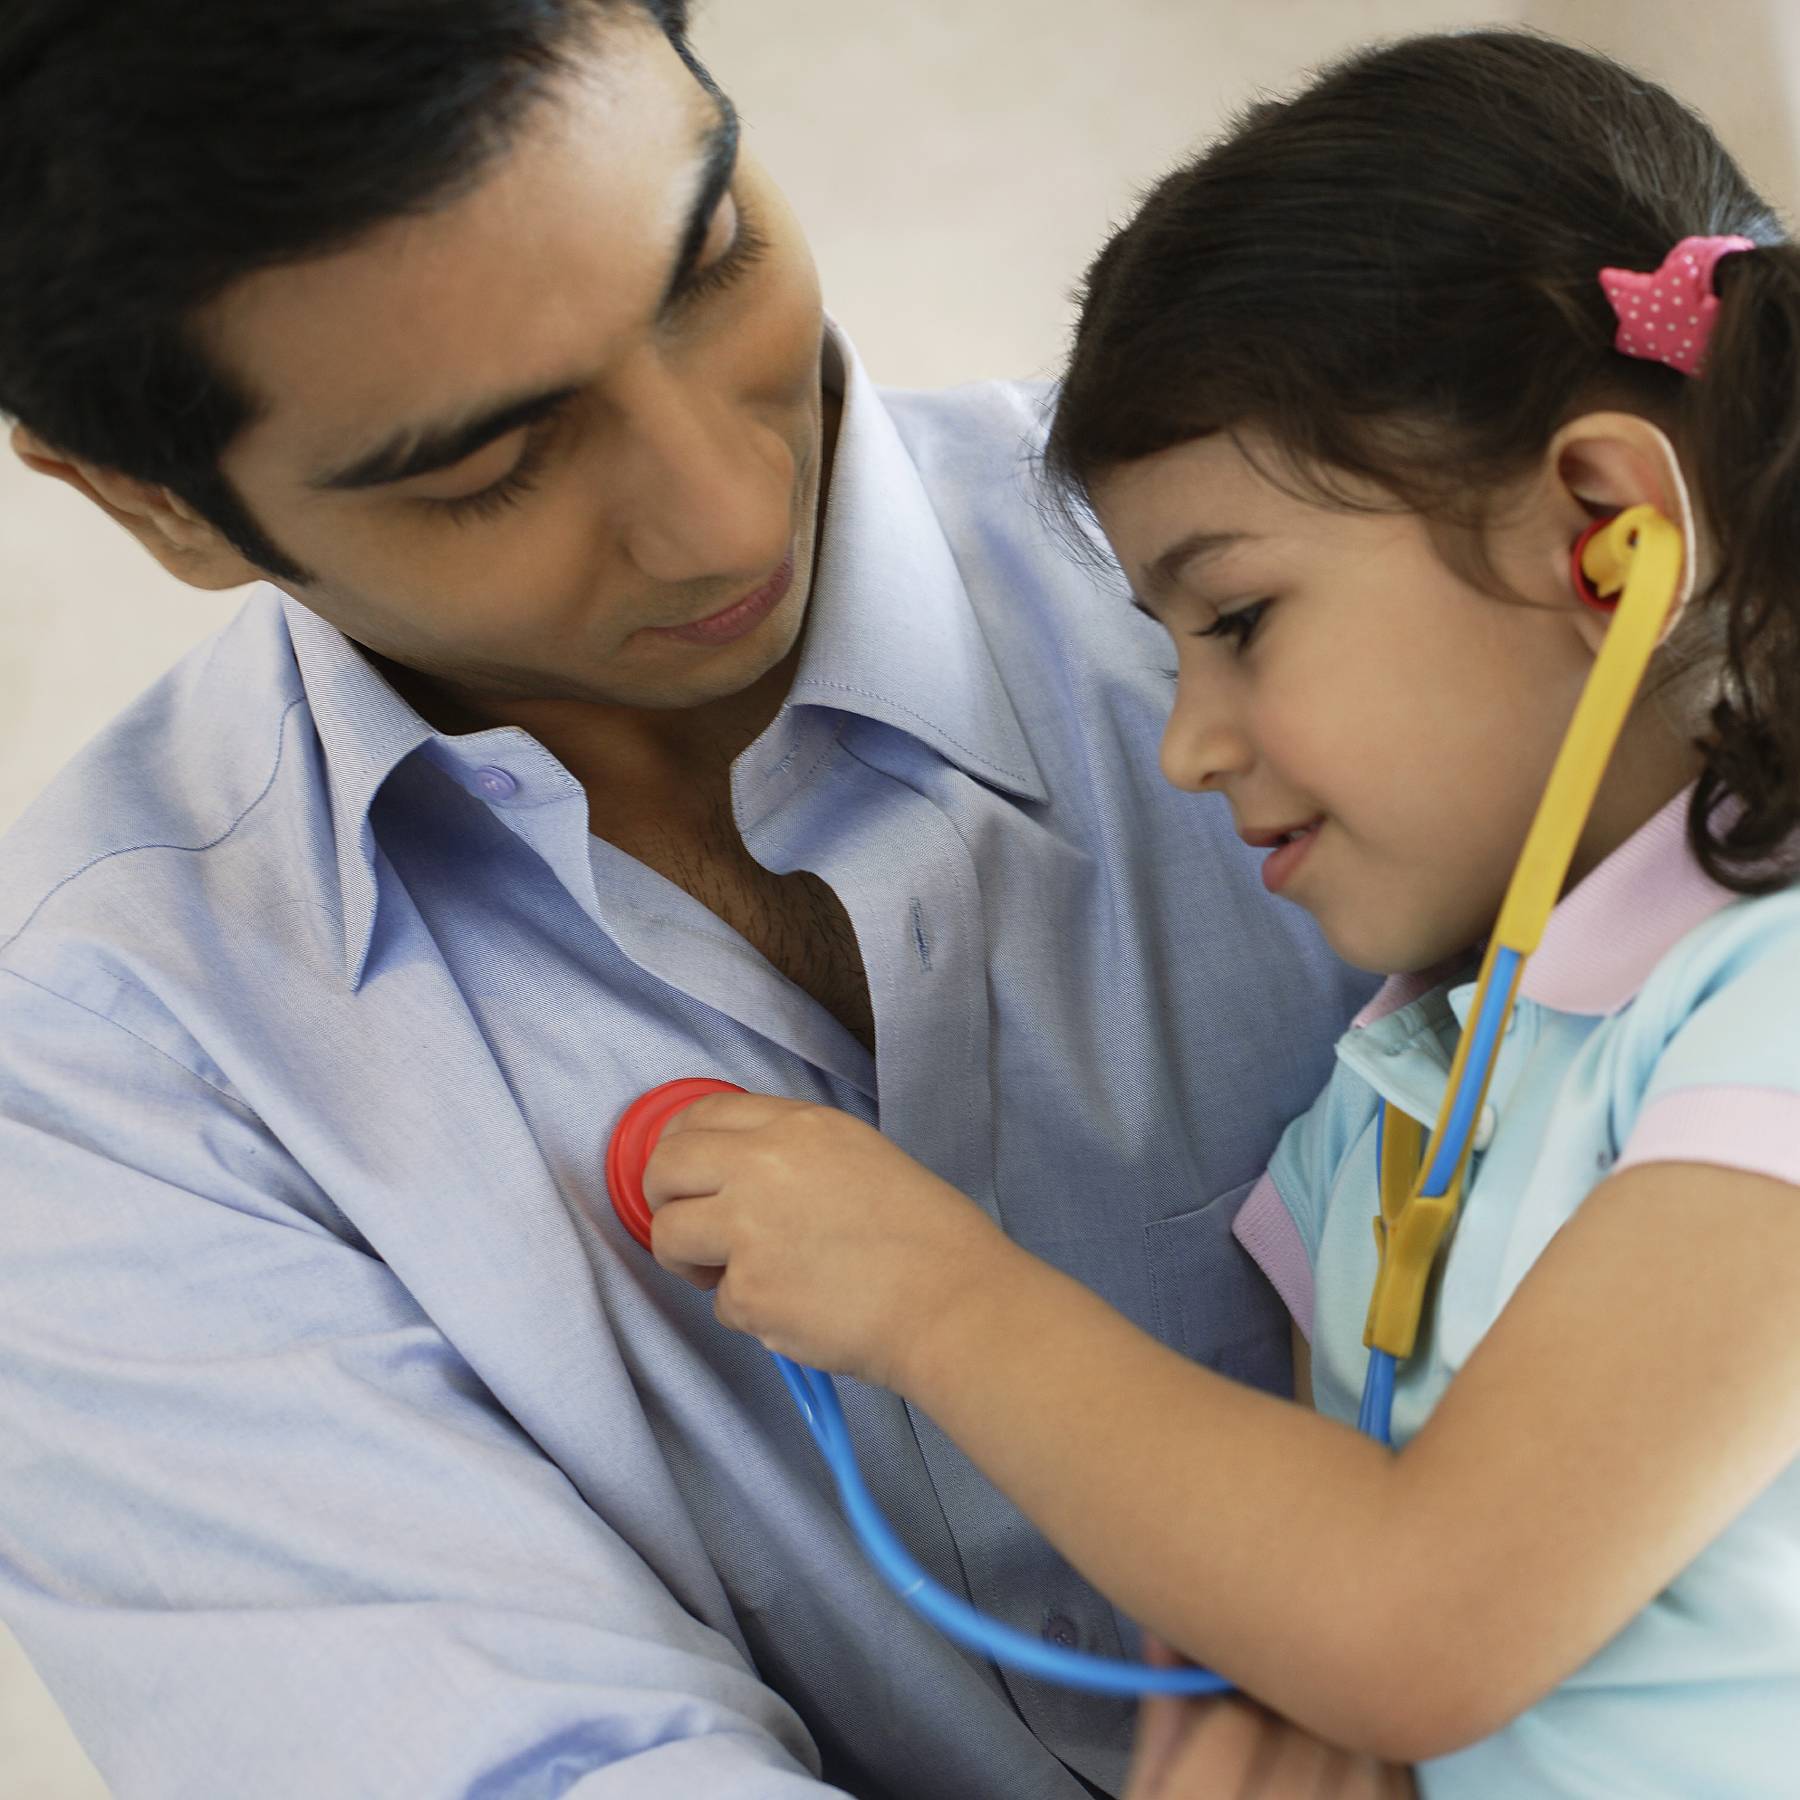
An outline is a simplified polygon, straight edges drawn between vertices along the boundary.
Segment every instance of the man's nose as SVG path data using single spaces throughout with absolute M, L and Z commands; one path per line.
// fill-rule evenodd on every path
M 1222 779 L 1246 772 L 1252 759 L 1251 745 L 1235 708 L 1219 683 L 1206 683 L 1185 669 L 1179 680 L 1175 704 L 1165 729 L 1160 750 L 1160 765 L 1165 780 L 1180 791 L 1201 792 L 1218 785 Z
M 624 468 L 614 465 L 611 507 L 615 528 L 631 561 L 652 580 L 671 585 L 726 579 L 750 583 L 779 566 L 793 539 L 796 473 L 792 451 L 776 429 L 732 397 L 664 371 L 651 371 L 637 382 L 625 421 Z

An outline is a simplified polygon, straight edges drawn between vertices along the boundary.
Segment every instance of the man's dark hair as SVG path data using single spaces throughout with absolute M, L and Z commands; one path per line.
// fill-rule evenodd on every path
M 1217 432 L 1264 431 L 1301 492 L 1343 503 L 1359 478 L 1447 529 L 1439 538 L 1485 586 L 1491 576 L 1483 534 L 1490 502 L 1535 466 L 1564 420 L 1597 406 L 1625 407 L 1664 425 L 1691 464 L 1699 507 L 1714 535 L 1720 567 L 1669 645 L 1663 675 L 1723 674 L 1687 829 L 1698 861 L 1715 880 L 1746 894 L 1766 892 L 1800 873 L 1774 860 L 1800 824 L 1800 260 L 1800 250 L 1703 120 L 1659 86 L 1613 61 L 1532 32 L 1483 31 L 1422 36 L 1362 51 L 1331 66 L 1292 100 L 1257 103 L 1220 142 L 1164 179 L 1094 261 L 1045 459 L 1062 495 L 1079 503 L 1120 465 Z M 1600 269 L 1654 270 L 1682 237 L 1747 236 L 1760 247 L 1720 261 L 1715 278 L 1722 308 L 1704 379 L 1619 353 Z M 1734 794 L 1745 809 L 1720 841 L 1710 835 L 1714 808 Z
M 268 574 L 297 584 L 310 578 L 268 539 L 218 465 L 225 448 L 256 416 L 258 401 L 212 362 L 192 329 L 196 311 L 250 272 L 336 252 L 386 220 L 433 211 L 468 191 L 505 150 L 534 102 L 565 72 L 599 16 L 636 7 L 654 19 L 686 59 L 687 0 L 4 0 L 0 7 L 0 408 L 64 455 L 169 488 Z

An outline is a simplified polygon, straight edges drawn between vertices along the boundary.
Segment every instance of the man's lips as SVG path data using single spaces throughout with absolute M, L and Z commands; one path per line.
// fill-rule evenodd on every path
M 724 640 L 739 634 L 757 622 L 785 596 L 793 580 L 795 559 L 791 549 L 783 562 L 770 578 L 755 589 L 711 615 L 677 626 L 647 628 L 658 635 L 670 635 L 693 641 Z

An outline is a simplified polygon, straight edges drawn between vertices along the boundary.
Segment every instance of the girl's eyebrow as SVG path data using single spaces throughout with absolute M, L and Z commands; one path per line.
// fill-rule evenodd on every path
M 1180 579 L 1195 560 L 1218 555 L 1240 543 L 1251 540 L 1256 534 L 1240 532 L 1218 532 L 1196 531 L 1183 538 L 1141 569 L 1136 591 L 1152 604 L 1159 602 Z M 1141 601 L 1134 601 L 1140 610 L 1148 611 L 1149 607 Z

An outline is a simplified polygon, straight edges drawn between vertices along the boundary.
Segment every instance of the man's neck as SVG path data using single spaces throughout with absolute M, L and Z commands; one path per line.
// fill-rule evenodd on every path
M 775 719 L 792 687 L 804 642 L 804 631 L 788 655 L 747 688 L 689 708 L 661 709 L 602 706 L 573 701 L 502 701 L 489 706 L 465 700 L 440 683 L 367 650 L 362 651 L 402 697 L 436 730 L 455 737 L 511 725 L 526 730 L 588 790 L 593 831 L 609 838 L 629 829 L 634 820 L 659 819 L 678 832 L 689 815 L 714 817 L 729 790 L 731 764 Z

